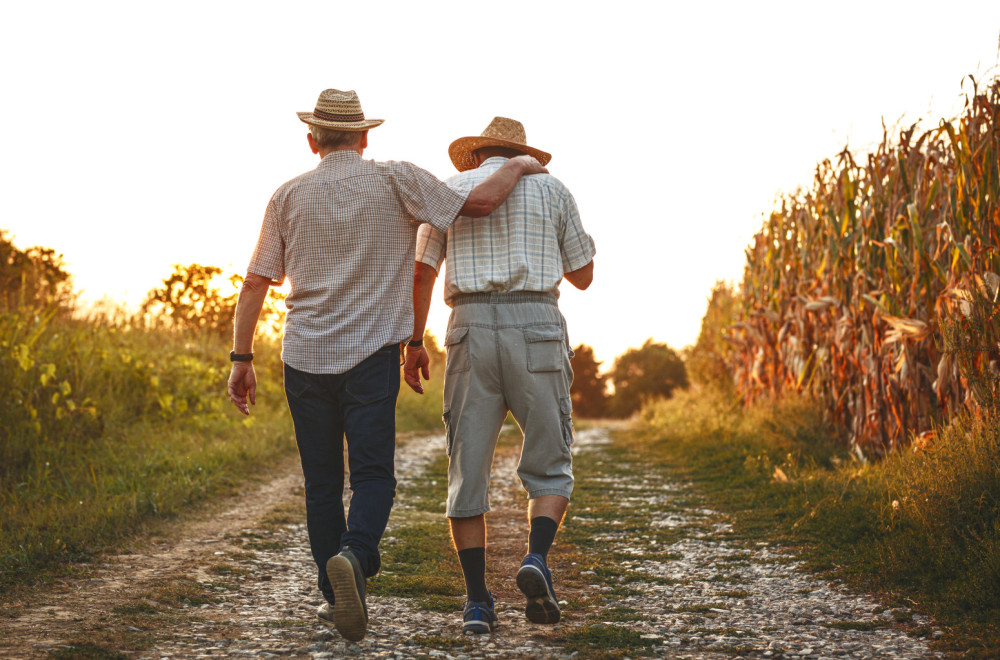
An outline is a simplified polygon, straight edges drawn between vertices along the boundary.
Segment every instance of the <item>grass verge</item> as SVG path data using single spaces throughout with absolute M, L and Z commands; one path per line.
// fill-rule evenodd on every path
M 0 316 L 0 398 L 15 404 L 0 411 L 0 591 L 46 579 L 51 569 L 90 557 L 94 552 L 121 542 L 151 520 L 167 518 L 191 506 L 228 493 L 294 451 L 291 426 L 282 399 L 280 361 L 275 341 L 260 340 L 256 367 L 259 381 L 258 404 L 249 419 L 234 411 L 225 393 L 228 343 L 224 338 L 118 326 L 106 321 L 86 321 L 26 314 Z
M 108 320 L 78 320 L 43 312 L 0 313 L 0 400 L 7 403 L 0 408 L 0 594 L 44 580 L 103 549 L 118 546 L 150 522 L 171 517 L 191 507 L 235 492 L 250 479 L 269 476 L 268 469 L 296 451 L 291 422 L 284 399 L 279 340 L 260 336 L 256 343 L 257 404 L 248 418 L 238 414 L 227 398 L 229 340 L 223 336 L 131 327 Z M 440 428 L 440 377 L 421 399 L 409 391 L 402 394 L 396 421 L 403 432 Z M 247 541 L 247 549 L 268 547 L 266 539 Z

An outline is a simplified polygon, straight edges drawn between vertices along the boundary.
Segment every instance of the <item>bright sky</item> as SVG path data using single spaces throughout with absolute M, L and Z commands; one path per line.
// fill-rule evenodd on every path
M 583 293 L 563 284 L 562 307 L 573 343 L 590 343 L 608 368 L 615 356 L 651 337 L 677 348 L 694 343 L 713 281 L 741 277 L 745 249 L 778 194 L 808 182 L 817 161 L 834 155 L 848 143 L 860 151 L 880 138 L 883 120 L 889 126 L 923 119 L 929 127 L 961 110 L 963 75 L 994 76 L 1000 35 L 1000 1 L 692 2 L 437 2 L 93 2 L 5 2 L 0 9 L 0 182 L 4 206 L 0 226 L 13 232 L 17 246 L 45 245 L 63 253 L 78 287 L 90 301 L 107 296 L 133 305 L 170 273 L 172 264 L 209 263 L 242 272 L 247 265 L 268 198 L 282 182 L 316 165 L 294 111 L 311 110 L 321 89 L 356 89 L 368 116 L 387 120 L 371 132 L 365 158 L 412 161 L 444 179 L 454 173 L 446 148 L 457 137 L 479 134 L 496 114 L 524 122 L 529 144 L 554 154 L 548 169 L 574 192 L 585 226 L 597 243 L 594 285 Z M 448 316 L 438 288 L 428 327 L 441 336 Z

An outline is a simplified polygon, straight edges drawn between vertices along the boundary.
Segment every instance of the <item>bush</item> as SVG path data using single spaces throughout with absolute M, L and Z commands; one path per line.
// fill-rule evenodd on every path
M 589 346 L 582 344 L 575 349 L 572 363 L 574 375 L 571 390 L 572 405 L 574 413 L 583 418 L 595 419 L 603 417 L 607 414 L 608 402 L 609 398 L 607 392 L 607 376 L 599 372 L 600 362 L 596 361 L 593 349 Z
M 679 355 L 666 344 L 654 342 L 649 338 L 640 349 L 630 349 L 616 359 L 611 376 L 614 383 L 615 392 L 610 404 L 612 415 L 619 417 L 627 417 L 640 409 L 644 403 L 659 398 L 670 398 L 677 388 L 685 388 L 689 385 L 685 366 Z
M 0 229 L 0 312 L 15 312 L 21 309 L 43 310 L 53 308 L 65 309 L 74 301 L 70 275 L 65 271 L 62 256 L 50 248 L 36 247 L 20 250 L 14 245 L 6 230 Z

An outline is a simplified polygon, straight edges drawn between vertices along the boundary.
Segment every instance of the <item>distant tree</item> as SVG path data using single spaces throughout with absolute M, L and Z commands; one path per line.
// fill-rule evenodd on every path
M 231 333 L 237 297 L 236 293 L 225 295 L 211 281 L 223 272 L 221 268 L 196 264 L 185 266 L 174 264 L 172 274 L 164 280 L 162 285 L 149 291 L 141 309 L 153 321 L 185 331 L 204 331 L 220 334 Z
M 627 417 L 639 410 L 646 401 L 658 398 L 670 398 L 676 388 L 687 388 L 688 379 L 684 363 L 679 355 L 665 343 L 656 343 L 650 338 L 638 349 L 630 349 L 616 359 L 612 373 L 615 392 L 611 402 L 611 413 L 619 417 Z
M 572 361 L 574 377 L 571 389 L 571 395 L 574 412 L 583 418 L 599 418 L 606 415 L 608 398 L 606 389 L 607 381 L 607 376 L 599 373 L 600 362 L 596 361 L 593 348 L 582 344 L 574 349 L 575 356 Z
M 65 270 L 62 255 L 49 248 L 34 246 L 21 251 L 14 245 L 6 230 L 0 229 L 0 311 L 10 311 L 22 308 L 36 309 L 53 306 L 67 308 L 72 305 L 74 298 L 70 274 Z
M 204 332 L 220 335 L 230 335 L 233 331 L 233 318 L 243 277 L 234 274 L 227 279 L 232 286 L 231 292 L 225 293 L 212 281 L 223 272 L 220 267 L 192 264 L 188 266 L 174 265 L 172 274 L 163 281 L 162 285 L 149 291 L 140 311 L 150 322 L 186 331 Z M 280 330 L 283 295 L 271 287 L 258 322 L 276 332 Z

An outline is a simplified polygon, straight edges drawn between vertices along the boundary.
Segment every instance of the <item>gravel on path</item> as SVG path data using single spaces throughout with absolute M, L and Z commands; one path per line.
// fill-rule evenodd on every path
M 620 507 L 647 510 L 650 529 L 669 528 L 685 531 L 680 540 L 667 547 L 655 547 L 650 537 L 628 537 L 609 528 L 601 538 L 621 555 L 633 557 L 621 567 L 650 578 L 648 582 L 630 583 L 632 595 L 600 600 L 602 606 L 589 611 L 567 611 L 557 626 L 536 626 L 523 619 L 522 602 L 510 597 L 498 602 L 499 628 L 493 635 L 462 636 L 459 614 L 423 611 L 404 598 L 369 597 L 369 635 L 359 643 L 348 642 L 314 617 L 320 603 L 304 522 L 260 526 L 263 510 L 301 508 L 301 475 L 294 468 L 235 504 L 233 511 L 254 510 L 253 516 L 223 514 L 187 529 L 181 540 L 156 547 L 155 552 L 114 558 L 87 577 L 70 582 L 62 596 L 38 596 L 14 617 L 0 622 L 0 657 L 40 657 L 66 648 L 94 625 L 121 627 L 123 635 L 155 635 L 145 651 L 126 652 L 136 658 L 279 657 L 310 658 L 573 658 L 562 643 L 577 629 L 602 625 L 628 628 L 642 636 L 649 656 L 685 658 L 934 658 L 925 641 L 902 628 L 924 628 L 929 635 L 940 635 L 931 622 L 911 612 L 887 609 L 870 598 L 802 572 L 799 562 L 779 548 L 760 543 L 747 547 L 716 512 L 684 506 L 686 485 L 661 482 L 656 475 L 641 476 L 627 483 L 604 475 L 577 471 L 577 480 L 606 480 L 607 497 L 617 499 Z M 523 529 L 524 501 L 515 477 L 516 455 L 509 453 L 497 456 L 492 487 L 491 547 L 505 550 L 495 561 L 515 571 L 523 549 L 517 540 Z M 166 574 L 191 576 L 214 598 L 189 602 L 150 631 L 114 614 L 138 592 L 137 585 Z M 443 451 L 443 437 L 403 441 L 396 451 L 401 490 Z M 589 464 L 589 455 L 600 455 L 613 438 L 606 428 L 578 431 L 573 451 L 579 467 Z M 637 621 L 603 621 L 605 610 L 625 607 L 643 614 Z M 413 513 L 404 501 L 397 500 L 387 537 Z M 592 583 L 556 586 L 595 594 L 613 591 L 595 579 Z M 551 553 L 558 578 L 559 544 Z M 567 525 L 587 516 L 572 510 Z M 227 516 L 237 523 L 226 527 Z

